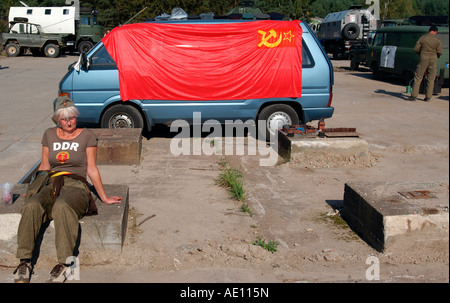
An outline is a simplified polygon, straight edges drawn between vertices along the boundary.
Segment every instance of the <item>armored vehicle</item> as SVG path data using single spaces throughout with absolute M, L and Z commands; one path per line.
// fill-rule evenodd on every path
M 319 26 L 317 32 L 317 36 L 327 53 L 332 54 L 334 59 L 340 58 L 341 57 L 346 58 L 352 45 L 359 44 L 364 41 L 367 41 L 370 34 L 375 32 L 378 26 L 378 19 L 368 9 L 364 9 L 359 5 L 355 5 L 344 11 L 329 13 Z

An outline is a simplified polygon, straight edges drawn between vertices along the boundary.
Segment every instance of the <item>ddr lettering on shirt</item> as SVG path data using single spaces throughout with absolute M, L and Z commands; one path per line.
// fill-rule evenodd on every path
M 50 170 L 57 171 L 65 171 L 85 177 L 86 175 L 86 148 L 97 146 L 97 139 L 94 133 L 88 129 L 84 129 L 78 136 L 70 140 L 62 140 L 57 136 L 56 127 L 54 128 L 50 128 L 45 131 L 42 141 L 42 145 L 49 148 L 49 156 Z

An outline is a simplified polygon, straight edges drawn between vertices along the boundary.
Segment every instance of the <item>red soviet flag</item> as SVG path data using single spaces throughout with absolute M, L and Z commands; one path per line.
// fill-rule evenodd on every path
M 176 24 L 158 23 L 145 23 L 125 25 L 114 29 L 101 40 L 118 66 L 121 97 L 123 101 L 132 99 L 167 100 L 225 100 L 290 97 L 301 97 L 302 61 L 301 55 L 302 31 L 299 21 L 255 21 L 217 24 L 180 23 Z

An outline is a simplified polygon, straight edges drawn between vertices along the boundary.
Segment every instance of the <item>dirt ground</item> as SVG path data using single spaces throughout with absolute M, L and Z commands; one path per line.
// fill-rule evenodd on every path
M 175 135 L 166 128 L 159 127 L 143 140 L 141 165 L 125 166 L 100 166 L 103 182 L 109 184 L 128 184 L 130 193 L 130 209 L 127 236 L 122 252 L 104 250 L 80 252 L 81 280 L 67 283 L 88 282 L 284 282 L 383 282 L 388 283 L 449 282 L 449 242 L 426 239 L 419 245 L 406 242 L 394 250 L 381 253 L 376 251 L 354 233 L 340 217 L 339 211 L 342 206 L 345 183 L 350 181 L 429 182 L 441 182 L 449 188 L 449 89 L 445 88 L 429 102 L 407 102 L 404 84 L 392 78 L 374 82 L 368 70 L 350 71 L 348 61 L 333 61 L 335 69 L 334 99 L 335 115 L 326 121 L 326 127 L 355 127 L 360 136 L 369 143 L 370 162 L 365 164 L 350 161 L 333 163 L 332 158 L 327 163 L 310 161 L 281 163 L 274 166 L 262 167 L 259 161 L 265 155 L 172 155 L 169 144 Z M 232 199 L 227 191 L 215 183 L 221 171 L 219 163 L 224 158 L 230 166 L 243 171 L 246 196 L 252 215 L 241 211 L 241 202 Z M 33 282 L 43 282 L 54 263 L 54 255 L 41 256 L 36 267 Z M 10 266 L 17 264 L 14 256 L 0 253 L 0 281 L 12 282 Z M 366 261 L 372 256 L 379 259 L 379 279 L 367 280 L 371 264 Z M 253 244 L 258 238 L 279 243 L 276 252 L 271 252 Z M 13 58 L 2 58 L 1 64 L 5 67 Z

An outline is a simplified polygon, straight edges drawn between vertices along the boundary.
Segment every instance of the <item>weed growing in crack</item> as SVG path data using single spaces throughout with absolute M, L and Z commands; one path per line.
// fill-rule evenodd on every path
M 219 163 L 222 167 L 222 171 L 219 175 L 219 178 L 217 182 L 220 185 L 227 188 L 232 196 L 234 198 L 239 201 L 245 201 L 245 191 L 243 183 L 243 175 L 241 171 L 234 169 L 229 167 L 225 159 L 221 159 Z
M 218 162 L 222 170 L 217 181 L 217 184 L 228 189 L 232 197 L 237 200 L 242 202 L 241 211 L 247 213 L 251 216 L 254 215 L 250 207 L 246 201 L 246 192 L 244 187 L 243 174 L 241 171 L 233 168 L 230 168 L 226 160 L 223 158 Z
M 263 238 L 259 237 L 258 238 L 256 241 L 252 242 L 253 245 L 259 246 L 267 250 L 268 251 L 273 253 L 277 251 L 277 246 L 280 244 L 276 241 L 269 241 L 267 244 L 266 242 Z

